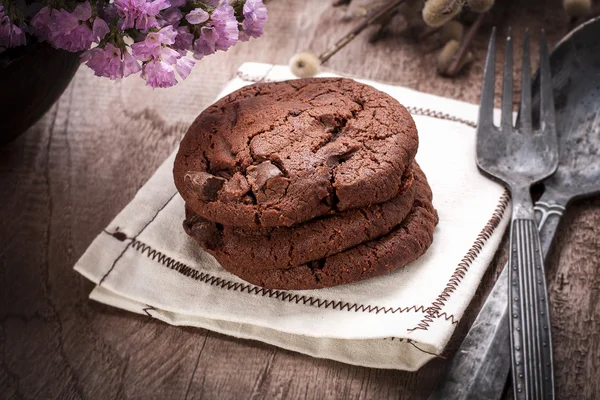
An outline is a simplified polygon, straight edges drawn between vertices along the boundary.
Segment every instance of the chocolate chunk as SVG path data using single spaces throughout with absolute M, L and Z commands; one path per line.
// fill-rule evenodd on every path
M 205 219 L 197 215 L 194 215 L 184 219 L 183 226 L 186 233 L 191 236 L 204 248 L 210 250 L 216 249 L 222 243 L 222 236 L 216 224 Z
M 277 176 L 268 180 L 265 185 L 263 190 L 265 196 L 265 200 L 272 199 L 278 199 L 284 196 L 286 192 L 289 185 L 289 179 L 282 176 Z
M 263 188 L 269 179 L 274 177 L 283 175 L 282 171 L 276 166 L 269 161 L 266 161 L 256 166 L 250 166 L 247 170 L 248 179 L 250 182 L 254 191 L 257 189 L 259 190 Z
M 360 144 L 358 142 L 351 140 L 337 140 L 326 145 L 319 150 L 319 154 L 326 159 L 327 166 L 333 166 L 339 164 L 339 163 L 348 159 L 360 148 Z
M 237 172 L 231 177 L 231 179 L 224 184 L 221 192 L 220 199 L 227 202 L 232 202 L 239 201 L 245 197 L 250 190 L 250 186 L 248 182 L 244 176 L 241 173 Z
M 319 116 L 319 120 L 323 125 L 324 128 L 326 132 L 333 132 L 337 127 L 341 125 L 336 115 L 335 115 L 327 114 L 329 115 L 325 115 Z
M 247 177 L 258 203 L 279 198 L 283 196 L 289 184 L 289 179 L 285 178 L 282 171 L 270 161 L 266 161 L 256 166 L 250 166 L 247 170 Z
M 185 176 L 185 180 L 189 187 L 204 201 L 215 201 L 219 192 L 225 183 L 225 179 L 223 178 L 212 175 L 205 172 L 188 172 Z

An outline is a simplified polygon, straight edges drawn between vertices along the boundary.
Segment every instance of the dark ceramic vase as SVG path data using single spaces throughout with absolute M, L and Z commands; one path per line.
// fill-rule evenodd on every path
M 0 54 L 0 145 L 5 144 L 24 132 L 42 117 L 61 95 L 72 79 L 80 63 L 79 54 L 55 49 L 47 43 L 37 43 L 9 49 Z

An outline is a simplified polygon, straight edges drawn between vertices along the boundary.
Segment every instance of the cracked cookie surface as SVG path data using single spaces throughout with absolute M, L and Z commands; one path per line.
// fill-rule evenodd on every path
M 269 289 L 304 290 L 323 288 L 352 283 L 382 275 L 398 269 L 414 261 L 425 253 L 432 243 L 434 229 L 438 222 L 438 216 L 432 204 L 431 190 L 425 180 L 425 184 L 415 188 L 415 198 L 410 212 L 402 222 L 385 235 L 324 258 L 291 268 L 262 270 L 249 269 L 244 265 L 222 265 L 225 269 L 250 283 Z
M 362 243 L 385 235 L 402 222 L 412 208 L 415 190 L 428 191 L 424 176 L 417 164 L 413 164 L 403 175 L 401 193 L 394 198 L 385 202 L 317 218 L 289 227 L 265 228 L 246 228 L 220 225 L 206 220 L 186 207 L 186 219 L 183 224 L 186 233 L 192 237 L 222 265 L 241 266 L 247 270 L 286 269 L 324 258 Z
M 396 197 L 402 189 L 400 178 L 412 162 L 418 148 L 418 138 L 414 121 L 406 109 L 392 97 L 369 86 L 344 78 L 310 78 L 274 83 L 261 83 L 245 87 L 223 98 L 202 112 L 191 126 L 181 143 L 174 165 L 174 179 L 178 190 L 191 210 L 205 219 L 225 225 L 245 227 L 271 227 L 290 226 L 324 215 L 384 202 Z

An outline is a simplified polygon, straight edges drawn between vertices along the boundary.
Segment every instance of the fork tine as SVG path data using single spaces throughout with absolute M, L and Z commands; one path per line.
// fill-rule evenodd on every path
M 540 45 L 540 115 L 540 121 L 542 125 L 541 127 L 543 131 L 545 126 L 550 125 L 554 126 L 555 119 L 554 112 L 555 114 L 554 106 L 552 86 L 549 57 L 545 32 L 542 29 Z
M 513 114 L 513 55 L 511 31 L 509 27 L 509 32 L 507 37 L 505 55 L 505 60 L 503 78 L 502 108 L 501 121 L 501 128 L 503 132 L 508 133 L 512 130 Z
M 529 31 L 526 29 L 523 45 L 522 68 L 521 99 L 519 115 L 519 127 L 526 133 L 531 133 L 532 129 L 531 102 L 531 76 L 530 61 L 529 38 Z
M 485 66 L 481 97 L 479 113 L 478 127 L 483 128 L 488 128 L 493 126 L 493 115 L 495 84 L 495 44 L 496 28 L 494 27 L 491 34 Z

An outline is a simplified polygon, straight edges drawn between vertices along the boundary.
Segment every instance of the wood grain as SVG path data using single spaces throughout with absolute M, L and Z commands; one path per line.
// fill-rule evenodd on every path
M 353 26 L 346 16 L 352 11 L 330 7 L 327 1 L 270 0 L 270 17 L 265 36 L 200 61 L 186 82 L 170 89 L 153 91 L 136 78 L 115 82 L 94 77 L 89 69 L 82 67 L 65 93 L 44 118 L 19 139 L 0 150 L 0 221 L 0 393 L 2 398 L 45 399 L 306 399 L 424 399 L 439 379 L 448 361 L 440 358 L 432 361 L 416 373 L 362 368 L 305 356 L 253 341 L 235 339 L 204 330 L 176 327 L 88 301 L 92 285 L 72 270 L 72 266 L 94 238 L 129 201 L 178 142 L 193 118 L 213 100 L 222 86 L 245 60 L 285 64 L 295 52 L 308 48 L 320 54 Z M 549 268 L 557 374 L 558 398 L 600 398 L 600 256 L 600 199 L 575 203 L 567 212 L 553 250 Z M 464 73 L 451 80 L 435 76 L 434 53 L 435 37 L 418 45 L 400 31 L 404 25 L 400 22 L 390 27 L 391 34 L 372 44 L 368 39 L 376 28 L 353 41 L 329 61 L 326 67 L 348 74 L 393 83 L 470 102 L 478 100 L 489 22 L 474 43 L 475 63 Z M 506 2 L 503 21 L 495 21 L 503 32 L 511 24 L 516 37 L 527 26 L 533 29 L 545 26 L 551 42 L 565 34 L 568 22 L 557 1 L 545 2 L 541 13 L 539 1 Z M 496 257 L 474 301 L 459 326 L 444 356 L 450 357 L 465 334 L 507 253 L 503 249 Z

